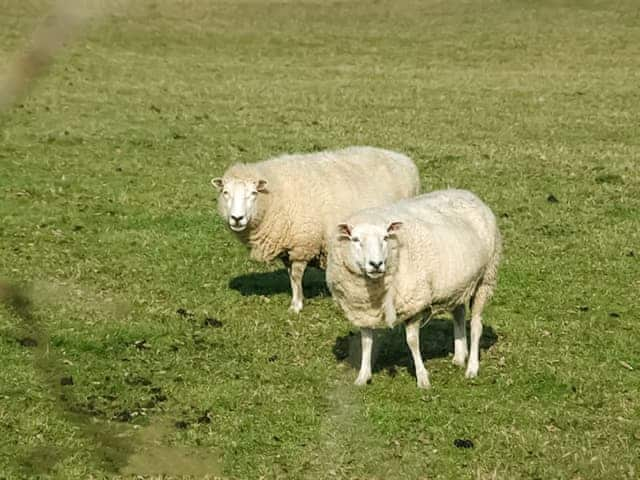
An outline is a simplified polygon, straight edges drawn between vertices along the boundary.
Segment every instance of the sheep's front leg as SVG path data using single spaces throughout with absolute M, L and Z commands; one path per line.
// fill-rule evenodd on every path
M 429 388 L 430 385 L 428 373 L 423 362 L 420 350 L 420 315 L 408 320 L 405 326 L 406 332 L 406 340 L 412 355 L 415 367 L 418 388 Z
M 371 358 L 373 339 L 373 329 L 369 328 L 361 328 L 361 345 L 362 353 L 361 364 L 359 374 L 355 382 L 355 385 L 365 385 L 371 378 Z
M 464 366 L 468 355 L 468 352 L 466 338 L 465 313 L 465 305 L 460 305 L 454 309 L 453 314 L 454 340 L 454 356 L 452 362 L 455 365 L 460 366 Z
M 292 298 L 291 305 L 289 309 L 291 312 L 298 313 L 302 310 L 304 296 L 302 283 L 303 277 L 307 262 L 301 261 L 292 261 L 288 267 L 288 271 L 289 275 L 292 293 Z

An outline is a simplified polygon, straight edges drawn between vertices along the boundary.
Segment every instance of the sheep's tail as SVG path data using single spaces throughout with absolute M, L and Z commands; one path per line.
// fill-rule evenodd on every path
M 496 226 L 495 233 L 495 241 L 493 255 L 484 274 L 483 283 L 490 285 L 492 289 L 496 286 L 498 277 L 498 269 L 500 262 L 502 258 L 503 248 L 503 242 L 502 237 L 499 231 Z
M 502 258 L 503 246 L 502 236 L 496 227 L 495 234 L 495 240 L 493 254 L 488 264 L 481 281 L 479 283 L 469 301 L 469 309 L 472 310 L 475 297 L 480 289 L 482 289 L 485 300 L 489 300 L 492 296 L 498 280 L 498 268 Z

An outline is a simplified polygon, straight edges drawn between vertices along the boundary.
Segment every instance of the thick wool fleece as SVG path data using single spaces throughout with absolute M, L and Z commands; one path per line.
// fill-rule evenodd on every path
M 501 252 L 501 239 L 494 214 L 480 199 L 470 192 L 462 190 L 443 190 L 400 201 L 391 205 L 359 211 L 345 221 L 351 225 L 366 223 L 386 227 L 390 222 L 400 221 L 404 223 L 391 241 L 387 262 L 387 271 L 382 278 L 373 280 L 349 269 L 345 256 L 349 254 L 347 239 L 340 239 L 335 232 L 330 239 L 326 280 L 334 298 L 352 323 L 360 327 L 378 327 L 402 322 L 424 311 L 449 311 L 458 305 L 464 305 L 475 292 L 480 281 L 492 289 L 495 285 Z
M 292 261 L 310 261 L 316 258 L 323 269 L 326 264 L 327 229 L 332 228 L 344 217 L 360 209 L 381 205 L 418 194 L 420 181 L 417 168 L 411 159 L 399 153 L 371 147 L 351 147 L 346 149 L 305 154 L 286 155 L 253 164 L 237 164 L 229 168 L 224 175 L 224 179 L 267 180 L 267 192 L 258 196 L 256 214 L 246 231 L 237 234 L 240 240 L 249 245 L 252 259 L 268 262 L 284 254 Z

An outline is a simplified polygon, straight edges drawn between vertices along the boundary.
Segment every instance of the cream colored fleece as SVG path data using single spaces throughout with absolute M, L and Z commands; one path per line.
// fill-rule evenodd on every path
M 348 240 L 342 239 L 335 233 L 330 238 L 326 280 L 335 300 L 352 323 L 360 327 L 392 326 L 425 311 L 448 311 L 469 301 L 481 281 L 492 289 L 495 285 L 501 253 L 501 238 L 494 214 L 480 199 L 470 192 L 462 190 L 443 190 L 400 201 L 390 205 L 359 211 L 343 221 L 353 226 L 364 223 L 386 226 L 395 221 L 404 222 L 390 246 L 386 273 L 381 279 L 373 280 L 349 269 L 345 257 L 348 253 Z
M 248 245 L 253 259 L 268 262 L 286 253 L 291 261 L 310 261 L 317 258 L 324 269 L 326 262 L 327 229 L 335 226 L 340 219 L 360 209 L 382 205 L 418 194 L 420 182 L 417 168 L 411 159 L 401 153 L 370 147 L 351 147 L 340 150 L 303 154 L 286 155 L 252 164 L 237 164 L 230 167 L 224 175 L 224 179 L 235 178 L 246 180 L 267 180 L 267 193 L 259 195 L 256 215 L 245 231 L 238 234 L 239 239 Z

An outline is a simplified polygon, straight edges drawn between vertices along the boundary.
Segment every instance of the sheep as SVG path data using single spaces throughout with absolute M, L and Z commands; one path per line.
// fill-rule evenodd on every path
M 345 149 L 304 154 L 285 155 L 253 164 L 234 164 L 221 177 L 212 179 L 212 185 L 219 191 L 218 210 L 238 239 L 249 247 L 251 258 L 266 263 L 280 257 L 288 271 L 292 293 L 290 311 L 299 313 L 303 306 L 302 278 L 307 265 L 311 262 L 323 269 L 326 264 L 327 230 L 343 216 L 361 209 L 381 205 L 418 194 L 420 186 L 418 169 L 410 158 L 397 152 L 371 147 L 350 147 Z
M 482 332 L 482 312 L 497 283 L 497 271 L 501 256 L 502 242 L 494 214 L 479 198 L 469 191 L 451 189 L 433 192 L 385 206 L 363 210 L 351 215 L 338 225 L 330 239 L 326 272 L 326 281 L 334 299 L 344 312 L 349 321 L 361 328 L 362 361 L 355 385 L 365 385 L 371 378 L 371 354 L 374 328 L 386 325 L 390 328 L 404 322 L 406 329 L 406 340 L 414 361 L 418 388 L 430 387 L 429 376 L 420 354 L 419 331 L 423 317 L 444 312 L 452 312 L 454 321 L 454 365 L 463 366 L 469 352 L 466 378 L 476 377 L 479 370 L 479 343 Z M 470 353 L 467 349 L 465 323 L 465 306 L 468 302 L 472 313 Z

